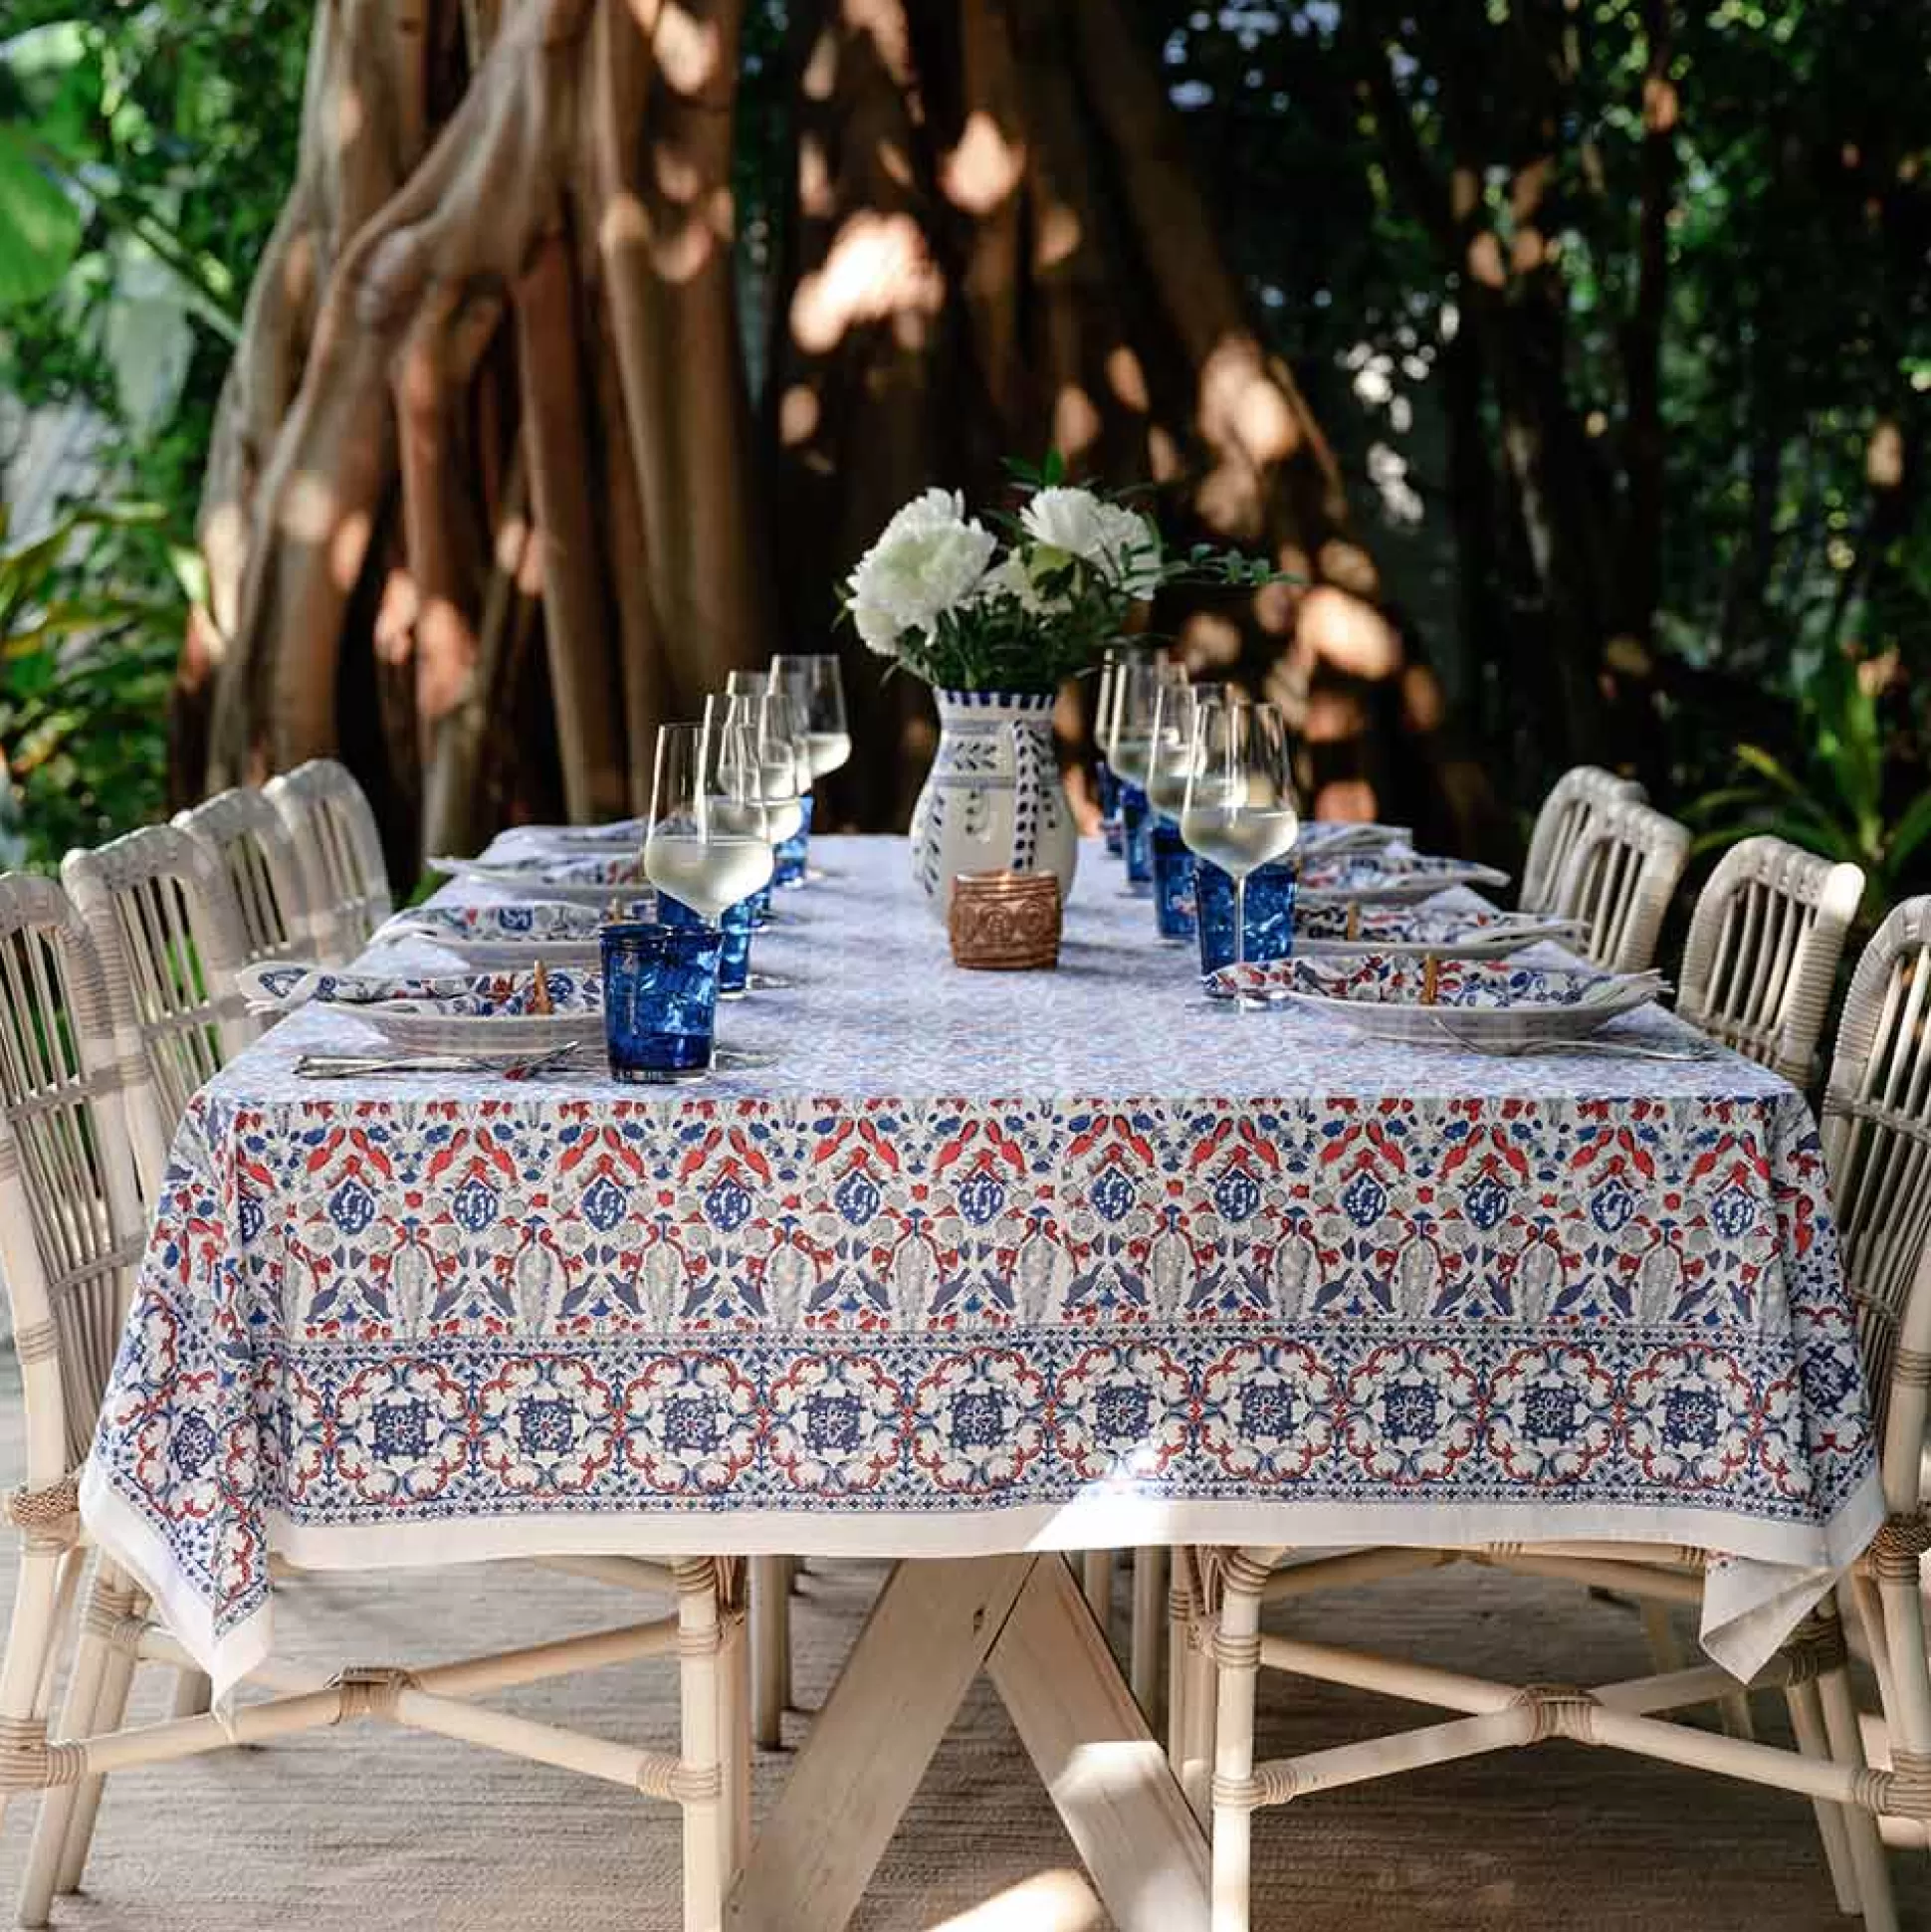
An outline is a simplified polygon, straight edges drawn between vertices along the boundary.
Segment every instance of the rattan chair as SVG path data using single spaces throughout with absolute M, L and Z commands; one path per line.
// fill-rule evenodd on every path
M 377 824 L 364 792 L 347 768 L 333 760 L 318 758 L 270 780 L 264 790 L 291 830 L 309 887 L 319 945 L 326 934 L 324 960 L 341 965 L 359 954 L 393 908 Z
M 1697 1026 L 1803 1087 L 1810 1083 L 1845 941 L 1863 892 L 1864 875 L 1856 865 L 1830 862 L 1772 836 L 1746 838 L 1724 855 L 1697 898 L 1678 984 L 1677 1011 Z
M 1860 960 L 1845 1007 L 1824 1107 L 1824 1139 L 1866 1377 L 1875 1407 L 1886 1515 L 1844 1588 L 1866 1631 L 1883 1709 L 1889 1766 L 1867 1767 L 1836 1606 L 1826 1598 L 1756 1682 L 1786 1691 L 1798 1748 L 1793 1751 L 1664 1720 L 1735 1686 L 1709 1664 L 1592 1688 L 1500 1683 L 1330 1644 L 1261 1632 L 1262 1604 L 1464 1561 L 1595 1585 L 1652 1602 L 1697 1603 L 1703 1590 L 1703 1552 L 1658 1546 L 1578 1543 L 1468 1551 L 1364 1550 L 1282 1566 L 1279 1549 L 1187 1553 L 1180 1610 L 1189 1666 L 1176 1673 L 1175 1757 L 1188 1795 L 1201 1804 L 1212 1765 L 1214 1932 L 1241 1932 L 1247 1924 L 1251 1816 L 1256 1809 L 1422 1766 L 1561 1737 L 1712 1771 L 1808 1796 L 1814 1801 L 1839 1906 L 1882 1932 L 1898 1923 L 1877 1818 L 1899 1822 L 1921 1846 L 1931 1825 L 1931 1673 L 1922 1591 L 1922 1559 L 1931 1546 L 1922 1453 L 1931 1398 L 1931 899 L 1912 900 L 1891 913 Z M 1259 1765 L 1253 1762 L 1254 1688 L 1263 1665 L 1463 1712 L 1434 1726 Z M 1199 1707 L 1208 1683 L 1218 1703 L 1211 1719 Z
M 239 912 L 246 963 L 318 958 L 318 949 L 329 945 L 333 937 L 317 915 L 295 841 L 286 819 L 263 791 L 237 786 L 176 815 L 173 823 L 207 845 L 224 868 Z
M 1537 816 L 1524 864 L 1518 904 L 1523 911 L 1541 913 L 1553 912 L 1568 860 L 1607 808 L 1621 802 L 1642 802 L 1645 796 L 1643 786 L 1595 765 L 1581 765 L 1566 771 L 1551 789 Z
M 1552 910 L 1558 916 L 1576 921 L 1583 932 L 1576 949 L 1592 963 L 1614 972 L 1641 972 L 1653 965 L 1663 920 L 1687 860 L 1690 836 L 1686 827 L 1641 802 L 1627 799 L 1603 807 L 1574 846 L 1566 863 Z
M 67 894 L 51 880 L 13 874 L 0 879 L 0 1262 L 21 1370 L 28 1452 L 24 1483 L 5 1500 L 5 1514 L 22 1537 L 21 1567 L 0 1682 L 0 1799 L 40 1783 L 56 1649 L 67 1626 L 85 1559 L 75 1492 L 125 1314 L 131 1267 L 145 1231 L 123 1106 L 126 1082 L 145 1079 L 139 1059 L 117 1057 L 107 982 L 93 939 Z M 96 1779 L 49 1796 L 25 1880 L 21 1923 L 41 1925 L 63 1865 L 77 1884 L 101 1792 Z M 96 1648 L 70 1680 L 63 1724 L 69 1734 L 118 1722 L 135 1658 Z M 129 1579 L 106 1561 L 97 1568 L 87 1615 L 100 1623 L 132 1617 L 142 1606 Z M 176 1694 L 177 1714 L 205 1708 L 206 1679 L 186 1667 Z
M 260 1017 L 249 1014 L 234 978 L 246 956 L 239 912 L 222 865 L 206 845 L 177 827 L 151 825 L 91 851 L 71 851 L 63 862 L 62 879 L 93 935 L 107 980 L 117 1047 L 123 1061 L 141 1060 L 148 1077 L 130 1092 L 129 1123 L 142 1188 L 150 1197 L 158 1188 L 173 1133 L 194 1092 L 264 1028 Z

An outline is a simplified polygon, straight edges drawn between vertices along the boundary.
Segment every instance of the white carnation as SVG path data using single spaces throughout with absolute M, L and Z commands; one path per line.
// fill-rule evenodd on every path
M 1015 551 L 1006 556 L 982 577 L 975 593 L 977 600 L 988 600 L 1002 596 L 1011 597 L 1031 616 L 1049 616 L 1065 607 L 1064 597 L 1049 597 L 1028 569 L 1025 555 Z
M 942 616 L 969 600 L 983 577 L 996 540 L 976 520 L 966 520 L 962 496 L 934 488 L 900 509 L 855 568 L 848 583 L 854 621 L 868 647 L 885 655 L 896 655 L 907 631 L 933 632 Z
M 1160 586 L 1162 545 L 1149 520 L 1078 487 L 1053 486 L 1037 491 L 1021 513 L 1021 525 L 1036 542 L 1077 557 L 1093 566 L 1113 585 L 1136 599 L 1150 600 Z

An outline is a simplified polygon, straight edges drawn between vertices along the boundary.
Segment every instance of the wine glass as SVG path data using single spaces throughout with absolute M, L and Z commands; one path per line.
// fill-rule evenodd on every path
M 779 654 L 772 659 L 772 677 L 801 713 L 808 742 L 810 777 L 815 780 L 845 765 L 852 750 L 839 660 L 834 654 Z
M 675 723 L 658 728 L 651 814 L 645 845 L 645 872 L 652 885 L 717 925 L 726 909 L 757 892 L 772 874 L 772 856 L 764 807 L 749 788 L 748 774 L 754 752 L 747 735 L 727 727 Z
M 1155 709 L 1161 689 L 1174 685 L 1184 685 L 1187 677 L 1183 667 L 1153 656 L 1138 653 L 1117 664 L 1112 689 L 1112 711 L 1106 742 L 1107 760 L 1124 781 L 1146 791 Z
M 1153 891 L 1150 809 L 1146 795 L 1154 714 L 1159 692 L 1168 686 L 1185 684 L 1185 669 L 1148 653 L 1135 653 L 1117 665 L 1112 691 L 1112 717 L 1106 748 L 1108 761 L 1122 783 L 1121 812 L 1123 849 L 1127 865 L 1127 896 L 1143 897 Z
M 1197 702 L 1180 814 L 1180 836 L 1197 857 L 1219 866 L 1233 881 L 1234 966 L 1245 966 L 1245 884 L 1253 871 L 1290 853 L 1299 834 L 1299 817 L 1292 784 L 1289 739 L 1282 713 L 1272 704 L 1251 704 L 1224 690 L 1207 695 Z M 1235 1009 L 1250 1002 L 1236 990 Z
M 803 794 L 809 790 L 809 749 L 803 733 L 797 729 L 794 708 L 773 681 L 743 716 L 752 735 L 765 808 L 769 816 L 773 845 L 795 838 L 803 823 Z
M 1185 806 L 1188 781 L 1194 776 L 1202 751 L 1195 727 L 1202 703 L 1224 696 L 1226 688 L 1220 684 L 1164 682 L 1157 690 L 1149 737 L 1146 789 L 1155 812 L 1178 825 Z

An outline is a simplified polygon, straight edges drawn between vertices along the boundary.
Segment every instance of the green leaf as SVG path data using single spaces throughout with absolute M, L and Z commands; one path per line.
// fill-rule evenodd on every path
M 22 124 L 39 140 L 72 162 L 96 158 L 100 152 L 97 135 L 103 105 L 104 81 L 102 63 L 85 24 L 77 19 L 49 21 L 0 43 L 0 117 Z
M 43 168 L 27 135 L 17 126 L 0 123 L 0 311 L 41 299 L 55 290 L 78 252 L 83 234 L 82 213 L 58 182 Z
M 1884 854 L 1887 867 L 1893 871 L 1902 866 L 1931 833 L 1931 789 L 1920 793 L 1899 817 L 1885 842 Z

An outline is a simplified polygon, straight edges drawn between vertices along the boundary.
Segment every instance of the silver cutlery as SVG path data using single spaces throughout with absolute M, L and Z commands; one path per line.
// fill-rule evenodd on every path
M 1721 1057 L 1723 1049 L 1713 1043 L 1687 1045 L 1681 1048 L 1653 1046 L 1643 1042 L 1618 1038 L 1554 1036 L 1506 1041 L 1474 1040 L 1438 1018 L 1433 1023 L 1443 1035 L 1460 1049 L 1486 1057 L 1517 1058 L 1565 1052 L 1680 1063 L 1711 1062 Z
M 487 1074 L 508 1079 L 524 1079 L 549 1072 L 592 1068 L 591 1059 L 575 1060 L 583 1050 L 580 1042 L 570 1041 L 542 1054 L 506 1062 L 460 1054 L 401 1055 L 305 1053 L 298 1058 L 294 1069 L 298 1077 L 320 1079 L 342 1078 L 381 1074 Z

